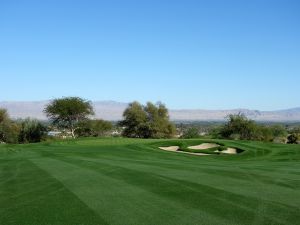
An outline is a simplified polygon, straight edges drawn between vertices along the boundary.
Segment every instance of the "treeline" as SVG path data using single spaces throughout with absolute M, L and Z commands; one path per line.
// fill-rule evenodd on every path
M 215 137 L 238 140 L 246 140 L 269 141 L 273 141 L 276 139 L 280 142 L 284 142 L 288 134 L 285 128 L 279 125 L 266 126 L 259 124 L 252 120 L 248 119 L 245 115 L 241 114 L 234 115 L 229 115 L 228 120 L 225 124 L 215 131 Z
M 243 114 L 234 114 L 228 116 L 227 121 L 223 124 L 217 123 L 205 124 L 201 124 L 197 126 L 197 123 L 190 125 L 180 125 L 176 127 L 181 128 L 181 133 L 182 131 L 181 138 L 198 138 L 204 136 L 211 138 L 223 139 L 242 140 L 251 140 L 271 142 L 284 143 L 289 143 L 291 144 L 300 142 L 300 127 L 295 126 L 291 128 L 290 127 L 276 124 L 261 124 L 249 119 Z
M 45 107 L 44 112 L 48 118 L 51 124 L 46 124 L 34 119 L 29 119 L 14 121 L 10 119 L 5 109 L 0 109 L 0 143 L 30 143 L 39 142 L 51 138 L 66 138 L 89 137 L 117 136 L 121 135 L 125 137 L 136 138 L 170 138 L 174 136 L 176 132 L 175 126 L 169 120 L 169 115 L 168 110 L 164 104 L 160 103 L 154 104 L 149 102 L 144 106 L 137 102 L 130 103 L 123 115 L 124 119 L 116 124 L 112 124 L 112 122 L 99 119 L 93 119 L 94 110 L 91 102 L 78 97 L 65 97 L 67 98 L 54 99 Z
M 113 129 L 113 125 L 111 122 L 97 119 L 90 119 L 88 116 L 93 114 L 93 109 L 91 103 L 80 98 L 74 97 L 68 98 L 56 99 L 46 106 L 45 110 L 44 110 L 50 120 L 50 124 L 45 122 L 41 122 L 37 120 L 28 118 L 24 120 L 12 120 L 5 109 L 0 109 L 0 143 L 8 143 L 12 144 L 21 143 L 31 143 L 40 142 L 48 139 L 74 137 L 93 137 L 106 136 Z M 55 133 L 55 135 L 49 135 L 49 132 Z
M 5 143 L 28 143 L 39 142 L 43 140 L 46 136 L 46 127 L 40 122 L 36 120 L 30 119 L 29 118 L 24 120 L 12 121 L 14 120 L 10 119 L 8 114 L 6 110 L 4 109 L 0 109 L 0 142 Z
M 52 123 L 54 125 L 59 128 L 63 128 L 68 129 L 72 137 L 74 138 L 78 136 L 104 136 L 106 132 L 111 131 L 113 126 L 110 122 L 102 120 L 90 120 L 89 117 L 94 115 L 93 107 L 90 101 L 75 97 L 68 97 L 70 98 L 55 99 L 48 105 L 46 107 L 44 111 Z M 121 135 L 133 138 L 171 138 L 175 133 L 175 127 L 169 120 L 168 110 L 163 103 L 154 104 L 149 102 L 144 106 L 137 102 L 132 102 L 128 107 L 123 114 L 124 119 L 117 124 L 121 129 Z
M 282 143 L 298 143 L 300 139 L 300 126 L 294 126 L 290 128 L 279 125 L 271 125 L 259 124 L 254 121 L 249 119 L 244 114 L 229 115 L 226 123 L 222 124 L 215 122 L 193 122 L 186 124 L 177 124 L 177 128 L 170 120 L 168 110 L 165 105 L 159 102 L 155 104 L 148 102 L 145 106 L 137 102 L 131 102 L 123 114 L 123 120 L 113 125 L 110 121 L 98 119 L 93 119 L 94 114 L 94 110 L 91 102 L 78 97 L 65 97 L 67 98 L 54 99 L 45 107 L 44 112 L 51 123 L 46 124 L 36 120 L 32 119 L 19 120 L 15 121 L 10 119 L 6 109 L 0 109 L 0 143 L 30 143 L 39 142 L 50 138 L 49 133 L 52 138 L 102 137 L 105 136 L 122 136 L 132 138 L 155 138 L 153 139 L 178 137 L 185 138 L 197 138 L 202 137 L 237 140 L 249 140 L 266 141 Z

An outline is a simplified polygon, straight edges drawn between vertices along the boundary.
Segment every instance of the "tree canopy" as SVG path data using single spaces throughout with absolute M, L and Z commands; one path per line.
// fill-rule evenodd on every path
M 269 141 L 273 141 L 277 139 L 284 139 L 287 135 L 287 131 L 283 126 L 279 125 L 266 125 L 258 124 L 254 121 L 249 119 L 243 114 L 239 113 L 240 114 L 232 114 L 228 116 L 228 120 L 225 125 L 220 128 L 214 136 L 216 138 L 236 139 L 243 140 L 248 140 Z
M 146 106 L 144 106 L 137 102 L 131 102 L 123 114 L 124 120 L 120 122 L 120 125 L 124 127 L 123 135 L 127 137 L 146 138 L 165 138 L 172 137 L 175 132 L 175 126 L 169 121 L 169 117 L 168 110 L 163 103 L 159 103 L 155 104 L 148 102 Z
M 112 123 L 111 122 L 99 119 L 95 120 L 88 120 L 84 121 L 79 124 L 79 129 L 77 129 L 75 133 L 79 136 L 82 137 L 91 137 L 89 136 L 96 137 L 100 137 L 108 135 L 109 131 L 111 131 L 113 127 Z
M 89 118 L 87 117 L 94 114 L 93 108 L 91 102 L 78 97 L 64 97 L 66 98 L 56 99 L 52 100 L 46 107 L 44 111 L 49 119 L 57 126 L 69 129 L 71 134 L 74 139 L 75 137 L 75 130 L 78 129 L 77 124 Z
M 19 126 L 10 119 L 6 109 L 0 109 L 0 142 L 11 143 L 16 143 L 18 142 Z
M 220 133 L 223 138 L 239 139 L 246 140 L 251 140 L 255 134 L 256 126 L 255 122 L 253 120 L 249 120 L 244 114 L 238 113 L 240 114 L 232 114 L 228 116 L 228 120 L 221 130 Z
M 42 141 L 46 134 L 46 127 L 40 122 L 38 120 L 27 118 L 20 123 L 20 131 L 18 139 L 19 139 L 19 143 L 33 143 Z

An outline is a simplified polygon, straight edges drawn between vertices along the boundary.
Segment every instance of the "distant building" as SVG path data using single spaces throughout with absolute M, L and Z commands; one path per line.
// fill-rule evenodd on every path
M 61 135 L 63 133 L 60 131 L 50 131 L 46 134 L 49 136 L 51 136 L 56 137 Z

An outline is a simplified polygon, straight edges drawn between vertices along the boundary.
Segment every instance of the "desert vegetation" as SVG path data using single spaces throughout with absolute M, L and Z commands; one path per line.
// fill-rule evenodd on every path
M 175 136 L 175 126 L 170 122 L 168 113 L 168 109 L 161 103 L 154 104 L 149 101 L 146 106 L 144 106 L 137 102 L 132 102 L 134 103 L 129 104 L 128 108 L 124 112 L 123 117 L 124 115 L 124 120 L 119 123 L 124 128 L 123 132 L 123 136 L 127 137 L 136 138 L 169 138 Z
M 249 140 L 268 141 L 272 141 L 277 138 L 284 138 L 288 135 L 284 127 L 278 125 L 272 126 L 265 126 L 258 124 L 254 121 L 249 119 L 242 114 L 237 114 L 235 115 L 229 115 L 228 120 L 219 130 L 217 134 L 219 137 L 227 139 L 244 140 Z
M 9 118 L 9 116 L 6 110 L 4 109 L 0 109 L 0 142 L 3 143 L 8 143 L 12 144 L 17 143 L 26 143 L 39 142 L 45 138 L 46 134 L 46 127 L 40 122 L 36 120 L 30 119 L 21 120 L 15 121 Z
M 69 97 L 65 98 L 57 99 L 52 100 L 50 104 L 46 106 L 44 111 L 53 124 L 60 128 L 65 128 L 69 130 L 73 138 L 75 138 L 75 131 L 79 129 L 80 122 L 86 121 L 90 115 L 94 114 L 93 108 L 91 102 L 90 102 L 78 97 Z
M 93 108 L 90 102 L 78 97 L 65 97 L 67 98 L 56 99 L 52 100 L 46 107 L 44 111 L 48 116 L 50 123 L 46 122 L 41 122 L 35 119 L 28 118 L 24 119 L 12 120 L 5 109 L 0 109 L 0 142 L 13 144 L 20 143 L 32 143 L 44 141 L 49 139 L 48 132 L 51 131 L 57 131 L 55 132 L 62 135 L 58 137 L 70 137 L 74 138 L 79 137 L 99 137 L 106 136 L 114 128 L 111 122 L 98 119 L 93 119 L 89 117 L 93 115 Z
M 287 125 L 283 123 L 279 124 L 258 123 L 249 119 L 243 114 L 236 114 L 228 115 L 226 122 L 190 122 L 185 124 L 179 123 L 175 124 L 170 121 L 168 110 L 165 105 L 159 102 L 156 104 L 149 102 L 145 105 L 133 101 L 123 113 L 123 120 L 113 124 L 112 122 L 93 118 L 94 110 L 91 102 L 87 100 L 77 97 L 65 97 L 67 98 L 54 99 L 46 106 L 44 111 L 48 117 L 50 124 L 47 122 L 41 122 L 34 119 L 12 120 L 5 109 L 0 109 L 0 141 L 3 143 L 25 143 L 38 142 L 49 139 L 48 133 L 53 131 L 58 134 L 57 138 L 61 137 L 65 138 L 88 137 L 120 136 L 132 138 L 153 138 L 155 139 L 180 137 L 182 139 L 209 138 L 220 139 L 243 140 L 252 140 L 270 142 L 293 144 L 298 144 L 300 139 L 300 128 L 299 124 L 293 124 Z
M 284 143 L 298 142 L 300 133 L 298 124 L 272 123 L 259 123 L 249 119 L 243 114 L 239 113 L 240 114 L 232 114 L 227 116 L 227 121 L 223 123 L 224 122 L 219 122 L 209 123 L 205 122 L 201 123 L 197 122 L 185 124 L 177 124 L 177 129 L 181 134 L 181 138 L 186 139 L 197 138 L 202 137 L 220 139 L 243 140 L 252 140 L 269 142 Z

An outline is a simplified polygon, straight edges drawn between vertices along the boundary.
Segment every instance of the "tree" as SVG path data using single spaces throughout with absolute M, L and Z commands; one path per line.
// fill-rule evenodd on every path
M 257 127 L 254 121 L 253 120 L 249 120 L 244 114 L 238 113 L 240 114 L 232 114 L 228 116 L 228 120 L 226 124 L 221 128 L 220 133 L 221 137 L 224 138 L 235 139 L 248 140 L 255 139 L 256 131 L 257 131 Z
M 127 137 L 148 138 L 163 138 L 172 137 L 175 132 L 175 127 L 169 120 L 168 109 L 162 103 L 158 103 L 155 105 L 152 103 L 148 102 L 146 106 L 144 106 L 137 102 L 130 103 L 128 107 L 124 112 L 123 116 L 124 120 L 120 122 L 120 125 L 124 127 L 123 135 Z
M 274 125 L 270 127 L 275 138 L 276 137 L 286 137 L 287 135 L 287 130 L 281 125 Z
M 136 102 L 132 102 L 124 112 L 123 114 L 124 120 L 120 122 L 120 126 L 124 126 L 123 134 L 124 136 L 134 138 L 141 138 L 145 136 L 146 125 L 147 119 L 147 115 L 145 111 L 144 112 L 143 107 L 140 103 Z
M 0 123 L 4 123 L 2 122 L 9 120 L 9 117 L 6 109 L 4 109 L 0 108 Z
M 91 102 L 78 97 L 65 97 L 67 98 L 56 99 L 52 100 L 46 107 L 44 110 L 47 116 L 51 120 L 53 124 L 63 128 L 69 129 L 71 134 L 74 139 L 75 137 L 75 131 L 79 128 L 78 126 L 79 122 L 86 120 L 89 116 L 94 114 L 93 108 Z
M 39 142 L 44 138 L 46 131 L 46 127 L 42 125 L 39 121 L 28 118 L 27 119 L 21 122 L 20 129 L 19 138 L 18 136 L 19 143 L 32 143 Z
M 79 125 L 80 128 L 75 131 L 77 132 L 75 132 L 78 136 L 87 137 L 91 136 L 95 137 L 99 137 L 107 135 L 108 132 L 112 130 L 113 126 L 111 122 L 102 120 L 86 120 L 88 121 L 81 122 Z
M 18 142 L 19 126 L 10 119 L 8 114 L 6 110 L 4 109 L 0 109 L 0 142 L 9 143 L 16 143 Z
M 165 105 L 159 102 L 155 105 L 153 103 L 149 102 L 148 102 L 144 109 L 147 115 L 147 123 L 148 133 L 146 137 L 147 138 L 168 138 L 173 136 L 175 132 L 175 127 L 171 122 L 170 124 L 168 110 Z
M 183 134 L 181 138 L 187 139 L 198 138 L 200 137 L 199 132 L 199 130 L 195 127 L 192 127 L 188 128 L 189 129 L 183 131 Z

